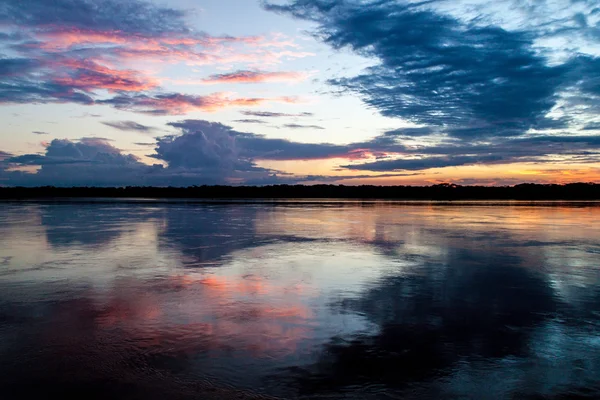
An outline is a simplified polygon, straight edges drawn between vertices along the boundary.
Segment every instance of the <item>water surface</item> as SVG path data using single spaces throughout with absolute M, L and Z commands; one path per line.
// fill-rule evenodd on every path
M 0 203 L 0 397 L 4 399 L 75 395 L 85 398 L 163 399 L 168 398 L 286 398 L 426 399 L 599 398 L 600 390 L 600 207 L 585 203 L 462 204 L 373 202 L 213 204 L 100 202 L 68 203 Z

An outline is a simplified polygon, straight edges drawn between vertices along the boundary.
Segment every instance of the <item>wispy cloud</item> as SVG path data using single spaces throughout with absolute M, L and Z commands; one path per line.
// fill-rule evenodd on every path
M 234 122 L 242 123 L 259 124 L 266 124 L 267 122 L 263 120 L 255 119 L 237 119 L 239 120 L 234 120 Z
M 241 70 L 230 73 L 211 75 L 211 76 L 202 80 L 202 83 L 207 84 L 234 83 L 252 83 L 275 82 L 298 82 L 304 80 L 308 77 L 308 74 L 299 72 L 276 72 L 258 71 Z
M 293 129 L 311 129 L 324 130 L 325 128 L 321 126 L 315 125 L 310 125 L 296 124 L 293 123 L 289 124 L 284 124 L 283 126 L 284 128 Z
M 240 112 L 245 116 L 263 117 L 267 118 L 290 117 L 310 117 L 315 114 L 309 112 L 295 113 L 297 114 L 291 113 L 272 112 L 266 111 L 258 111 L 244 110 Z
M 256 106 L 271 102 L 290 103 L 298 101 L 294 98 L 288 97 L 258 98 L 254 98 L 234 97 L 225 93 L 215 93 L 205 96 L 191 95 L 187 95 L 176 93 L 162 93 L 153 95 L 141 94 L 130 95 L 122 94 L 110 99 L 104 100 L 100 100 L 96 103 L 111 105 L 119 110 L 130 111 L 152 115 L 180 115 L 195 111 L 213 112 L 228 107 L 237 107 Z
M 156 130 L 156 128 L 140 124 L 134 121 L 105 121 L 101 124 L 123 131 L 149 132 Z
M 307 57 L 310 53 L 302 52 L 292 40 L 282 35 L 260 36 L 213 36 L 194 30 L 186 23 L 186 11 L 169 7 L 159 6 L 149 1 L 131 0 L 124 2 L 113 0 L 25 0 L 17 3 L 7 0 L 0 0 L 0 23 L 4 31 L 0 36 L 0 43 L 10 48 L 14 58 L 0 56 L 0 104 L 41 103 L 112 104 L 119 106 L 123 103 L 123 92 L 135 93 L 135 99 L 154 98 L 171 103 L 165 108 L 151 107 L 150 114 L 164 114 L 175 108 L 177 113 L 195 110 L 215 110 L 217 102 L 213 101 L 213 107 L 198 106 L 195 101 L 181 101 L 179 106 L 173 107 L 173 96 L 162 88 L 153 73 L 130 67 L 155 62 L 157 69 L 166 62 L 194 65 L 276 64 L 287 58 Z M 246 70 L 246 82 L 290 81 L 302 79 L 302 73 L 284 72 L 256 72 L 250 77 L 250 70 Z M 225 107 L 233 104 L 254 105 L 252 99 L 221 102 Z M 236 78 L 223 75 L 220 82 L 233 82 Z M 183 93 L 176 93 L 180 99 L 194 97 Z M 215 94 L 197 97 L 215 98 Z M 236 79 L 245 81 L 241 73 Z M 112 93 L 114 98 L 105 98 Z

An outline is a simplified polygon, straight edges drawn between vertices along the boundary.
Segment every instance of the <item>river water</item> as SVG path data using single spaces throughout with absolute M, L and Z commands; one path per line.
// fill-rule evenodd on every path
M 12 399 L 73 395 L 88 399 L 122 398 L 127 399 L 327 398 L 332 399 L 540 399 L 600 398 L 600 207 L 586 203 L 480 203 L 304 202 L 214 204 L 210 203 L 101 201 L 52 203 L 0 203 L 0 399 Z

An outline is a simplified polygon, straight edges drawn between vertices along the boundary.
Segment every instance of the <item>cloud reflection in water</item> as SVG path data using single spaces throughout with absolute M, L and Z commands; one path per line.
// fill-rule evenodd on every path
M 5 362 L 0 368 L 0 388 L 9 395 L 32 393 L 84 394 L 91 390 L 115 397 L 190 397 L 236 388 L 282 396 L 352 393 L 358 398 L 375 398 L 383 392 L 408 398 L 499 398 L 547 396 L 597 396 L 600 372 L 600 275 L 597 265 L 600 207 L 453 207 L 437 205 L 410 206 L 389 204 L 320 206 L 128 204 L 120 204 L 4 206 L 0 213 L 0 269 L 0 354 Z

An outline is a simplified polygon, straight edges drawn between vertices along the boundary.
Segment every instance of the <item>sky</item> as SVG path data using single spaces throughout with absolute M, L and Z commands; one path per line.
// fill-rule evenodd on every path
M 136 185 L 179 186 L 210 184 L 252 185 L 330 183 L 334 184 L 425 185 L 446 182 L 468 185 L 510 185 L 525 182 L 553 183 L 600 182 L 600 4 L 593 0 L 170 0 L 0 0 L 0 186 L 115 186 Z

